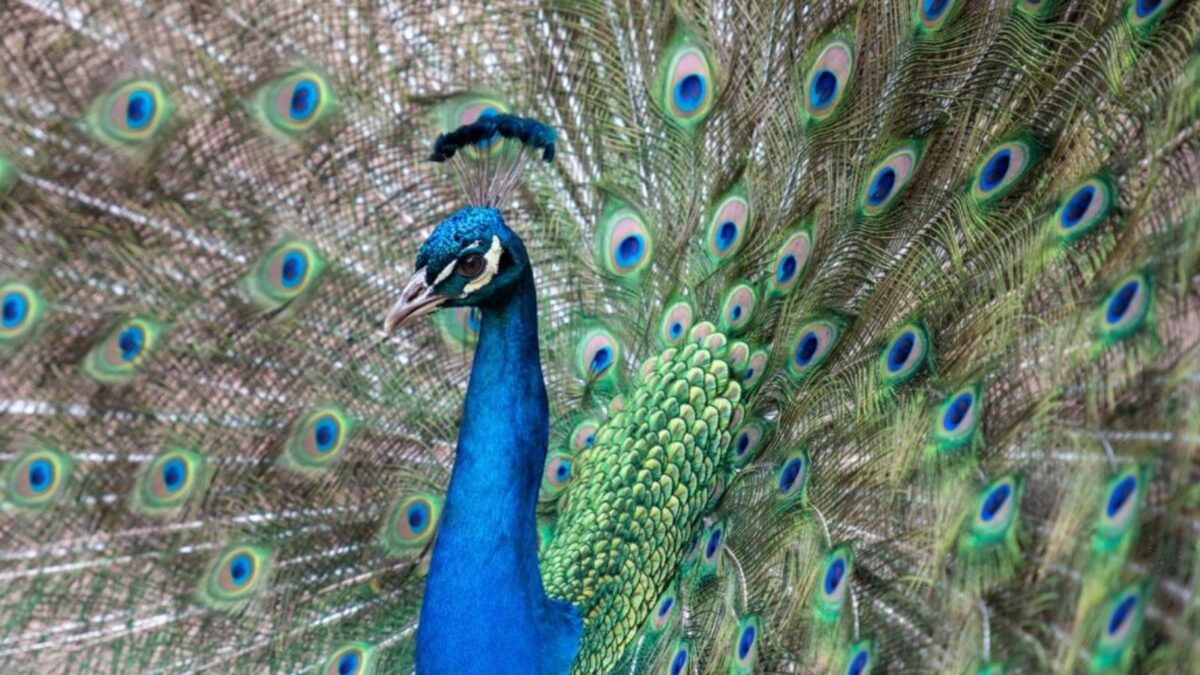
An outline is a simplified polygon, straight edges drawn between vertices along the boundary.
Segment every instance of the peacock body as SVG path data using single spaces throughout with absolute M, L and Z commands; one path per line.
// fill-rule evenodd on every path
M 1195 672 L 1200 658 L 1200 271 L 1200 4 L 1184 0 L 993 0 L 678 2 L 503 0 L 498 2 L 84 3 L 25 1 L 0 6 L 0 309 L 0 662 L 6 672 L 642 673 L 783 672 Z

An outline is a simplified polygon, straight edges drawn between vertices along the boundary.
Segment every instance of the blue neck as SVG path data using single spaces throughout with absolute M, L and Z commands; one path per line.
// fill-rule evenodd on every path
M 537 554 L 536 506 L 548 441 L 548 404 L 539 357 L 536 298 L 532 275 L 528 270 L 504 303 L 483 308 L 479 341 L 474 358 L 452 474 L 426 584 L 417 641 L 416 659 L 419 674 L 529 672 L 528 664 L 540 663 L 539 672 L 563 672 L 573 658 L 578 637 L 578 620 L 547 599 L 542 586 Z

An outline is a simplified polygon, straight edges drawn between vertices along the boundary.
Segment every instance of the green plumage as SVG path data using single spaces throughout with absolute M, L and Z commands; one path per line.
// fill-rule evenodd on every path
M 669 349 L 648 362 L 643 381 L 631 390 L 628 405 L 597 432 L 594 445 L 579 459 L 579 475 L 559 516 L 554 538 L 542 554 L 542 569 L 548 595 L 574 603 L 589 626 L 574 667 L 577 673 L 605 672 L 615 664 L 657 603 L 661 589 L 672 579 L 691 532 L 695 531 L 717 477 L 727 466 L 732 423 L 741 415 L 741 388 L 732 379 L 720 334 L 713 334 L 700 343 Z
M 431 227 L 467 203 L 461 187 L 507 179 L 521 158 L 514 141 L 491 139 L 446 165 L 425 162 L 437 135 L 496 111 L 544 120 L 559 134 L 554 164 L 529 163 L 500 210 L 527 246 L 535 276 L 551 430 L 536 512 L 543 579 L 549 595 L 575 603 L 586 623 L 576 673 L 875 672 L 1191 672 L 1200 655 L 1200 63 L 1200 4 L 1192 0 L 799 1 L 500 0 L 492 3 L 346 2 L 333 3 L 25 2 L 0 7 L 0 466 L 0 670 L 18 672 L 410 672 L 424 579 L 444 502 L 480 313 L 448 309 L 388 340 L 378 331 Z

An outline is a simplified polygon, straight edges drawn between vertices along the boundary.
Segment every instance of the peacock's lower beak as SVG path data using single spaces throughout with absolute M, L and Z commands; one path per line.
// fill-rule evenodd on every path
M 425 270 L 423 268 L 416 271 L 397 302 L 392 307 L 384 319 L 384 330 L 389 335 L 394 334 L 399 327 L 415 319 L 429 314 L 434 311 L 449 298 L 445 296 L 435 295 L 432 287 L 425 280 Z

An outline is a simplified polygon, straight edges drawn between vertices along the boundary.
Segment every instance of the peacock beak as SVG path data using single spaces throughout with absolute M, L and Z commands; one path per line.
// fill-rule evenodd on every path
M 399 327 L 420 317 L 431 313 L 450 298 L 446 296 L 435 295 L 433 287 L 426 282 L 425 268 L 416 271 L 397 302 L 392 307 L 384 319 L 384 330 L 389 335 L 394 334 Z

